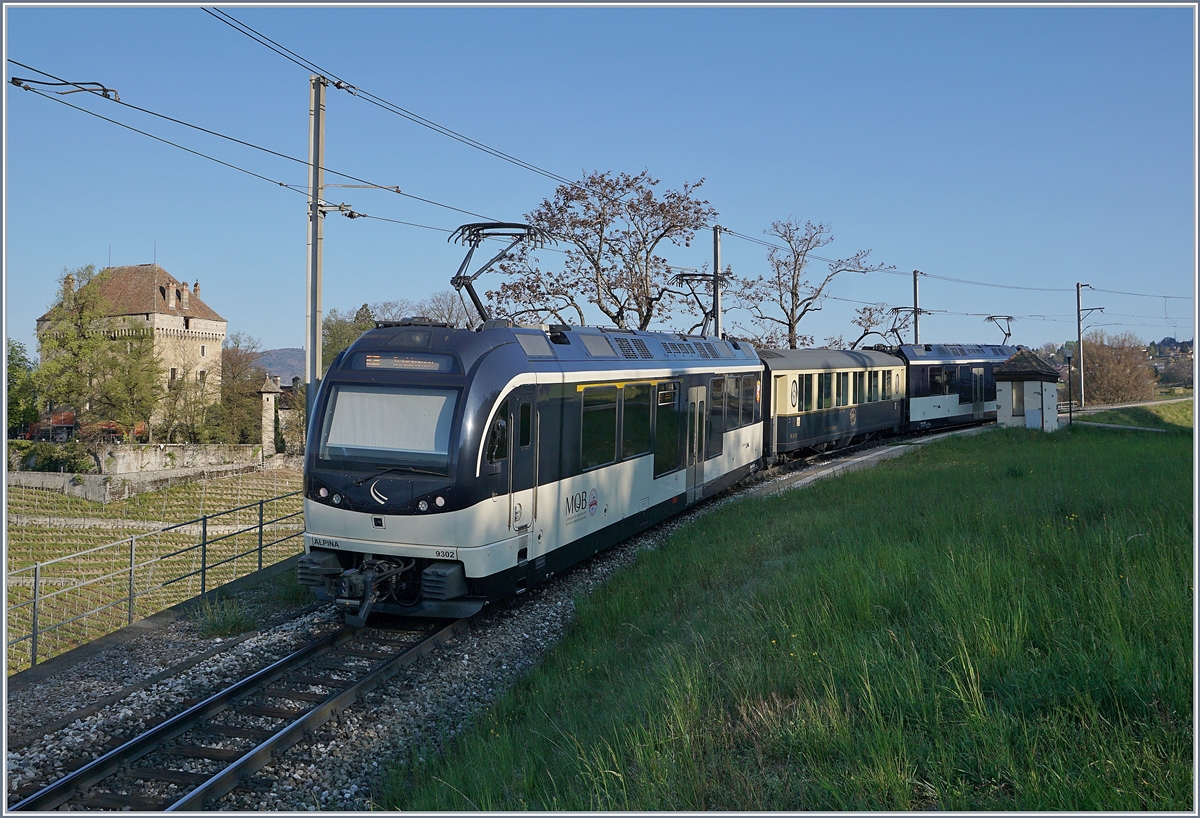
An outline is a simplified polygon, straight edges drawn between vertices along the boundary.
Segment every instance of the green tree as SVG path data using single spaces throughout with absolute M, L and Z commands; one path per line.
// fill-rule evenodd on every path
M 153 337 L 146 327 L 138 327 L 131 322 L 119 322 L 116 326 L 124 326 L 102 347 L 98 362 L 101 367 L 92 403 L 92 414 L 99 419 L 115 421 L 130 435 L 140 423 L 149 423 L 162 395 L 162 365 L 155 355 Z
M 18 430 L 25 424 L 36 422 L 38 418 L 38 403 L 33 379 L 34 366 L 28 355 L 24 344 L 9 338 L 7 342 L 6 354 L 7 414 L 8 419 L 7 428 L 10 434 Z
M 260 344 L 258 340 L 244 333 L 235 333 L 226 337 L 222 352 L 222 371 L 220 404 L 220 437 L 226 443 L 258 443 L 261 439 L 261 398 L 259 391 L 267 375 L 266 371 L 258 364 Z
M 324 317 L 322 323 L 322 376 L 329 367 L 336 356 L 354 342 L 365 331 L 374 328 L 375 322 L 371 309 L 366 303 L 351 316 L 348 310 L 340 312 L 336 309 L 330 310 Z
M 95 419 L 93 404 L 98 393 L 101 375 L 105 370 L 111 340 L 108 334 L 109 310 L 94 282 L 99 274 L 92 264 L 73 270 L 64 269 L 59 278 L 59 293 L 38 333 L 39 350 L 42 362 L 35 372 L 34 381 L 37 393 L 52 406 L 67 405 L 73 407 L 79 421 Z

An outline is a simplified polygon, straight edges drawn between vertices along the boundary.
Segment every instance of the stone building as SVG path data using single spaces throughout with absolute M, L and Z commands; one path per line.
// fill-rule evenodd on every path
M 1012 426 L 1039 429 L 1050 433 L 1058 429 L 1057 411 L 1059 371 L 1030 350 L 1022 350 L 993 369 L 997 387 L 997 399 L 998 403 L 997 424 L 1001 426 Z
M 275 440 L 275 426 L 276 408 L 278 408 L 279 428 L 284 441 L 284 453 L 290 455 L 303 454 L 305 443 L 304 409 L 303 402 L 304 398 L 300 385 L 300 378 L 294 376 L 290 385 L 282 385 L 280 377 L 268 375 L 259 392 L 262 397 L 262 429 L 261 436 L 264 458 L 276 453 Z
M 154 354 L 163 366 L 163 387 L 170 386 L 179 378 L 205 386 L 215 399 L 219 395 L 221 352 L 228 322 L 201 300 L 199 281 L 191 288 L 188 282 L 180 282 L 155 263 L 133 266 L 111 267 L 101 271 L 85 286 L 98 288 L 101 301 L 111 319 L 122 319 L 123 331 L 142 330 L 152 332 Z M 53 330 L 50 312 L 37 320 L 37 334 Z M 64 282 L 64 297 L 75 292 L 73 279 L 69 274 Z

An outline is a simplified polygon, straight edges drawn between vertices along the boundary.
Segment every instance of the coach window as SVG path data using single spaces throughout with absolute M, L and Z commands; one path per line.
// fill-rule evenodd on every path
M 881 400 L 892 400 L 892 371 L 885 371 L 882 374 L 883 379 L 882 394 Z
M 623 390 L 623 412 L 622 457 L 626 459 L 649 453 L 651 446 L 651 396 L 652 388 L 650 383 L 626 385 Z
M 758 382 L 758 376 L 742 376 L 741 381 L 741 398 L 740 425 L 744 426 L 754 422 L 756 413 Z
M 958 392 L 958 370 L 957 366 L 946 366 L 944 370 L 945 394 L 957 396 Z
M 508 417 L 508 403 L 506 399 L 498 408 L 488 437 L 487 450 L 487 461 L 492 464 L 497 464 L 507 459 L 508 441 L 507 425 Z
M 581 463 L 584 470 L 612 463 L 616 458 L 617 387 L 613 386 L 585 388 L 583 393 Z
M 832 395 L 832 387 L 833 373 L 819 373 L 817 377 L 817 410 L 832 408 L 833 404 Z
M 726 380 L 722 378 L 713 378 L 710 382 L 709 398 L 710 414 L 708 426 L 707 452 L 709 459 L 723 453 L 723 436 L 725 428 L 725 417 L 724 413 L 725 401 L 725 386 Z
M 879 400 L 879 371 L 873 371 L 869 373 L 867 402 L 874 402 Z
M 736 377 L 726 377 L 726 420 L 725 429 L 730 430 L 735 429 L 739 427 L 740 387 L 740 378 Z
M 848 404 L 849 400 L 849 373 L 837 373 L 837 406 L 844 406 Z
M 677 381 L 665 384 L 660 384 L 657 391 L 654 456 L 654 476 L 658 477 L 678 470 L 681 463 L 684 444 L 681 432 L 681 412 L 676 409 L 678 386 Z
M 930 396 L 942 395 L 945 393 L 944 384 L 944 375 L 941 367 L 933 366 L 929 368 L 929 392 Z
M 810 373 L 802 376 L 801 380 L 802 388 L 802 407 L 804 411 L 812 411 L 813 407 L 813 375 Z
M 532 413 L 530 401 L 522 401 L 520 405 L 519 436 L 519 446 L 526 447 L 530 445 L 531 441 Z
M 853 404 L 858 404 L 866 401 L 865 392 L 865 385 L 866 373 L 861 371 L 854 373 Z

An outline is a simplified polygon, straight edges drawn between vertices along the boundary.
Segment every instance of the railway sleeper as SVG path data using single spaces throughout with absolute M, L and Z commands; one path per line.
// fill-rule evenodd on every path
M 204 774 L 179 770 L 144 767 L 140 768 L 135 768 L 128 769 L 127 774 L 132 781 L 159 781 L 177 785 L 177 786 L 193 788 L 202 784 L 211 777 Z
M 109 792 L 90 792 L 76 803 L 86 809 L 108 810 L 142 812 L 155 812 L 162 811 L 172 803 L 172 799 L 144 799 L 129 795 Z
M 234 708 L 234 712 L 252 716 L 258 716 L 293 721 L 305 715 L 311 708 L 302 710 L 258 705 L 242 705 Z
M 163 750 L 166 754 L 181 757 L 206 759 L 216 761 L 231 762 L 236 760 L 246 753 L 246 749 L 209 747 L 201 745 L 193 745 L 189 744 L 170 747 Z

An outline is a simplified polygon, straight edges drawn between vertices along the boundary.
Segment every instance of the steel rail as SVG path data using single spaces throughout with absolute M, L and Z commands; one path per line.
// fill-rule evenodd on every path
M 471 618 L 464 618 L 453 622 L 392 658 L 354 684 L 319 704 L 269 739 L 246 753 L 208 780 L 168 807 L 165 811 L 198 810 L 237 787 L 241 781 L 257 770 L 271 762 L 274 757 L 301 740 L 310 732 L 341 711 L 353 705 L 359 697 L 450 638 L 470 623 Z
M 144 756 L 166 742 L 186 732 L 202 720 L 228 707 L 231 703 L 282 676 L 296 664 L 326 653 L 351 638 L 357 629 L 346 627 L 309 644 L 134 738 L 8 808 L 12 811 L 34 810 L 39 811 L 53 810 L 81 792 L 118 771 L 121 766 Z

